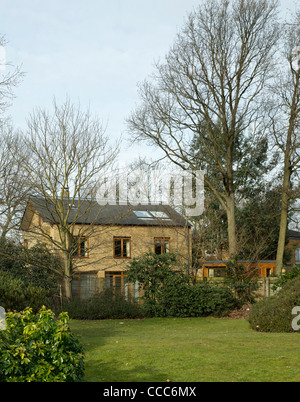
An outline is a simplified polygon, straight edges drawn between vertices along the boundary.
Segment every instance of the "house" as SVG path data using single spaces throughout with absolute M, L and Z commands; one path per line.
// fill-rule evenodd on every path
M 244 267 L 246 271 L 251 272 L 258 277 L 269 277 L 274 275 L 275 273 L 276 260 L 268 260 L 246 261 L 242 260 L 237 262 L 237 264 Z M 285 267 L 287 269 L 291 267 L 296 264 L 300 264 L 300 232 L 292 230 L 288 230 L 287 235 L 287 240 L 286 251 L 288 262 Z M 205 278 L 220 278 L 225 277 L 226 273 L 227 265 L 229 261 L 225 259 L 223 260 L 208 260 L 203 263 L 201 268 L 199 271 L 198 276 Z
M 274 275 L 275 271 L 276 261 L 272 260 L 265 260 L 251 261 L 241 260 L 236 262 L 238 266 L 243 266 L 245 271 L 246 272 L 256 277 L 269 277 Z M 220 261 L 205 261 L 202 266 L 201 276 L 204 278 L 224 278 L 226 275 L 227 265 L 229 262 L 229 260 L 224 260 Z
M 177 254 L 182 262 L 186 263 L 191 253 L 191 227 L 185 218 L 168 205 L 159 204 L 145 205 L 100 205 L 86 200 L 80 203 L 77 199 L 70 207 L 68 198 L 63 200 L 64 215 L 59 213 L 56 206 L 43 199 L 31 199 L 28 203 L 22 219 L 21 227 L 24 247 L 31 247 L 38 242 L 44 242 L 55 252 L 59 253 L 60 235 L 58 228 L 58 223 L 62 216 L 66 217 L 68 225 L 71 231 L 74 244 L 73 261 L 74 272 L 72 280 L 72 294 L 84 298 L 103 288 L 113 288 L 124 295 L 132 294 L 136 297 L 138 290 L 136 286 L 126 284 L 124 280 L 124 272 L 132 259 L 149 251 L 159 254 L 173 252 Z
M 292 266 L 296 264 L 300 264 L 300 232 L 298 231 L 293 230 L 289 230 L 287 235 L 288 239 L 288 242 L 286 246 L 286 253 L 287 251 L 289 261 L 288 262 L 287 267 Z

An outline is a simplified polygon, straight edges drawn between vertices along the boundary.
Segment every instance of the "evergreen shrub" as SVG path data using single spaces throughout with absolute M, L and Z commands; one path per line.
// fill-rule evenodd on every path
M 82 299 L 77 297 L 65 302 L 63 307 L 65 311 L 67 311 L 70 318 L 75 319 L 88 319 L 92 320 L 103 319 L 115 319 L 138 318 L 143 316 L 143 310 L 136 302 L 127 300 L 120 295 L 114 295 L 111 290 L 105 290 L 87 299 Z
M 49 291 L 43 288 L 31 285 L 24 284 L 23 280 L 13 278 L 9 273 L 0 270 L 0 304 L 6 311 L 10 310 L 10 311 L 14 310 L 19 311 L 23 310 L 27 307 L 31 307 L 35 313 L 44 305 L 51 305 L 52 303 L 49 296 Z
M 227 312 L 235 307 L 237 302 L 230 288 L 222 284 L 217 284 L 204 283 L 193 285 L 191 280 L 188 276 L 184 274 L 183 267 L 178 266 L 176 254 L 168 254 L 156 255 L 153 253 L 147 253 L 138 259 L 132 260 L 126 273 L 129 282 L 139 282 L 143 294 L 142 299 L 144 311 L 147 316 L 168 317 L 191 317 L 213 315 L 219 316 L 227 314 Z
M 83 349 L 78 339 L 71 331 L 68 324 L 69 318 L 66 313 L 61 313 L 56 320 L 53 312 L 44 307 L 35 315 L 30 307 L 21 312 L 16 313 L 10 312 L 6 314 L 6 329 L 0 331 L 0 382 L 69 382 L 82 381 L 84 373 L 84 358 Z
M 254 304 L 251 309 L 249 315 L 248 320 L 251 328 L 257 331 L 266 332 L 294 332 L 292 325 L 292 321 L 295 317 L 292 313 L 293 308 L 296 306 L 300 306 L 300 277 L 295 277 L 297 278 L 288 281 L 277 294 L 262 300 Z

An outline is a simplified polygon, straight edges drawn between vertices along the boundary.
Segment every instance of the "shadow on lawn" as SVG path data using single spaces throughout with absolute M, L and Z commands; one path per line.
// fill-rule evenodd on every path
M 118 320 L 114 326 L 109 321 L 107 326 L 103 325 L 100 328 L 96 321 L 80 321 L 71 323 L 71 329 L 79 338 L 83 346 L 85 354 L 85 373 L 84 382 L 91 382 L 163 382 L 167 381 L 169 377 L 166 373 L 158 371 L 145 365 L 137 364 L 134 368 L 132 360 L 128 355 L 128 361 L 123 363 L 116 360 L 103 360 L 103 356 L 101 352 L 102 347 L 108 344 L 108 339 L 116 339 L 116 346 L 120 348 L 120 354 L 122 351 L 122 339 L 128 332 L 122 328 Z M 124 320 L 124 325 L 128 322 Z
M 74 334 L 78 336 L 80 341 L 83 345 L 85 351 L 91 352 L 95 348 L 97 348 L 106 345 L 106 339 L 111 338 L 115 336 L 121 335 L 123 331 L 118 328 L 113 328 L 110 324 L 106 327 L 103 326 L 99 327 L 97 321 L 87 321 L 81 320 L 83 321 L 71 322 L 71 329 Z
M 133 368 L 127 368 L 125 363 L 122 369 L 120 362 L 114 361 L 109 362 L 100 360 L 89 360 L 86 364 L 85 376 L 84 381 L 89 382 L 165 382 L 169 380 L 168 375 L 162 372 L 140 365 Z

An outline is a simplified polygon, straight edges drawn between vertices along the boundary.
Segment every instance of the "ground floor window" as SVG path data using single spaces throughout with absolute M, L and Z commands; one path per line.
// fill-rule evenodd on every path
M 271 268 L 266 268 L 266 277 L 271 277 L 272 273 L 272 272 Z
M 213 278 L 225 278 L 226 276 L 226 268 L 224 267 L 210 267 L 207 269 L 208 275 L 208 277 Z
M 97 272 L 82 272 L 74 274 L 72 281 L 72 296 L 79 297 L 84 299 L 92 297 L 93 295 L 99 291 Z
M 126 278 L 126 274 L 125 276 L 123 272 L 106 272 L 105 275 L 105 289 L 110 289 L 113 291 L 114 295 L 119 295 L 125 297 L 127 300 L 131 298 L 136 299 L 138 298 L 139 294 L 139 290 L 138 281 L 134 284 L 130 283 L 127 283 Z

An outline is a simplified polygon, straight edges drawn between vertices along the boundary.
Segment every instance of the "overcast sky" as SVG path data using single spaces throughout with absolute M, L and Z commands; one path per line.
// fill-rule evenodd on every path
M 124 121 L 137 104 L 137 83 L 145 79 L 153 70 L 153 62 L 165 55 L 173 41 L 178 30 L 182 27 L 187 13 L 200 4 L 202 0 L 50 0 L 0 0 L 0 34 L 4 34 L 8 42 L 6 49 L 6 60 L 16 65 L 22 65 L 22 70 L 27 73 L 23 82 L 16 90 L 16 97 L 9 111 L 16 126 L 23 128 L 29 115 L 36 106 L 50 108 L 54 96 L 60 102 L 64 101 L 68 95 L 73 103 L 80 102 L 84 110 L 89 105 L 92 113 L 96 113 L 107 125 L 107 135 L 114 138 L 125 132 L 126 126 Z M 289 9 L 294 10 L 298 0 L 284 0 L 281 7 L 284 12 Z M 132 159 L 136 156 L 124 149 L 121 158 Z M 124 142 L 124 147 L 129 145 Z

